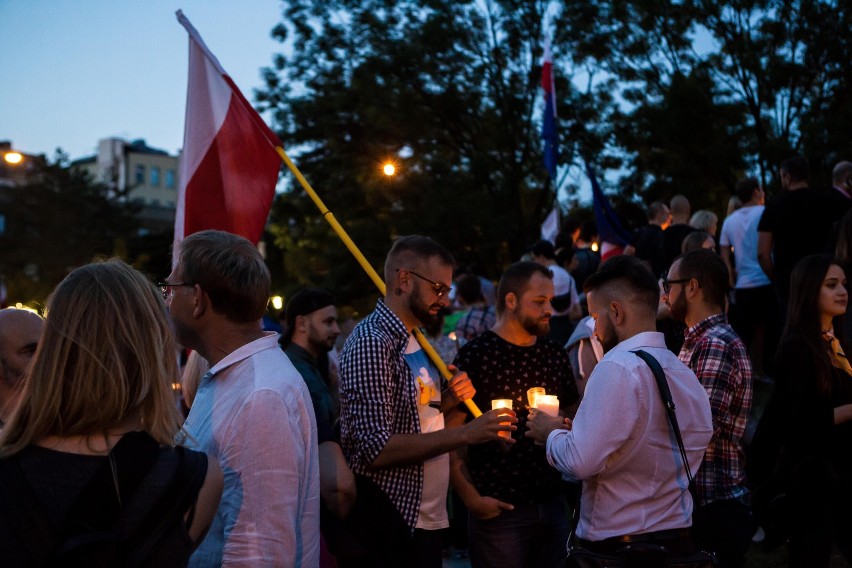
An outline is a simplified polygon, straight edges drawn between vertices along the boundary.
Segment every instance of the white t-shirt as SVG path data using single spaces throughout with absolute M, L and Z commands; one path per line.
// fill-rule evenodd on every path
M 415 339 L 411 335 L 404 357 L 416 381 L 418 396 L 417 406 L 420 421 L 421 433 L 435 432 L 444 428 L 444 415 L 440 412 L 441 400 L 441 378 L 439 373 Z M 424 480 L 420 508 L 415 528 L 427 530 L 435 530 L 445 528 L 449 526 L 446 504 L 449 481 L 449 454 L 445 453 L 423 461 Z
M 554 311 L 553 316 L 564 316 L 569 314 L 570 310 L 575 304 L 579 303 L 579 299 L 574 280 L 572 276 L 563 268 L 555 264 L 547 267 L 553 275 L 554 293 L 555 296 L 561 296 L 570 293 L 570 304 L 568 308 L 560 312 Z
M 764 209 L 763 205 L 741 207 L 725 219 L 722 227 L 720 239 L 720 246 L 729 246 L 733 247 L 737 275 L 735 288 L 752 288 L 769 285 L 771 281 L 763 271 L 759 264 L 757 255 L 758 225 Z

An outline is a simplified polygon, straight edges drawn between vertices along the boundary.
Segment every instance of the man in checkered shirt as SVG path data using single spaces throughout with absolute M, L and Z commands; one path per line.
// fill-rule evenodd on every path
M 499 431 L 515 431 L 515 417 L 500 416 L 501 411 L 489 411 L 479 418 L 457 428 L 444 429 L 444 413 L 460 412 L 459 403 L 473 396 L 475 392 L 467 375 L 451 367 L 454 375 L 445 389 L 440 375 L 413 342 L 411 331 L 436 317 L 439 310 L 447 305 L 454 260 L 445 248 L 428 237 L 413 235 L 397 239 L 387 256 L 385 267 L 386 296 L 378 302 L 375 310 L 356 326 L 343 348 L 340 360 L 341 439 L 345 456 L 356 477 L 358 488 L 354 525 L 368 525 L 361 537 L 370 565 L 441 567 L 441 529 L 449 526 L 445 506 L 449 477 L 449 451 L 467 445 L 499 440 Z
M 666 299 L 674 319 L 684 321 L 688 327 L 679 359 L 694 372 L 709 396 L 715 432 L 696 477 L 697 501 L 693 516 L 693 534 L 698 545 L 716 552 L 722 567 L 742 566 L 745 554 L 756 528 L 751 514 L 750 495 L 745 482 L 743 437 L 752 401 L 752 367 L 744 344 L 729 325 L 725 314 L 726 296 L 729 281 L 727 267 L 721 258 L 712 250 L 696 250 L 678 257 L 671 266 L 664 284 Z

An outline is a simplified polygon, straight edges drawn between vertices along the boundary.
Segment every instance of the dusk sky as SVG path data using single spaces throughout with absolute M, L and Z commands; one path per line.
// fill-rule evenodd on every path
M 14 149 L 27 153 L 43 153 L 51 157 L 58 146 L 75 159 L 95 152 L 99 138 L 114 136 L 130 139 L 144 138 L 149 145 L 175 153 L 182 146 L 187 76 L 188 35 L 176 19 L 174 11 L 181 9 L 249 100 L 253 102 L 253 89 L 261 86 L 260 69 L 271 64 L 273 54 L 282 51 L 282 45 L 270 38 L 270 31 L 281 19 L 281 1 L 275 0 L 0 0 L 0 140 L 11 140 Z

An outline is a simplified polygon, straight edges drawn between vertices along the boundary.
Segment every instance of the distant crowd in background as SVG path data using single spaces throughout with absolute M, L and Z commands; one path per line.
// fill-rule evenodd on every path
M 834 546 L 852 562 L 852 368 L 845 354 L 849 329 L 847 275 L 852 265 L 852 162 L 836 164 L 832 188 L 810 188 L 808 163 L 798 155 L 779 164 L 783 192 L 769 203 L 758 180 L 742 179 L 722 221 L 711 211 L 695 211 L 681 194 L 647 205 L 647 222 L 620 251 L 599 255 L 596 224 L 567 219 L 555 241 L 539 240 L 495 281 L 457 264 L 451 252 L 427 236 L 397 237 L 382 267 L 387 292 L 359 322 L 339 322 L 334 294 L 319 288 L 303 288 L 287 299 L 280 333 L 261 327 L 270 294 L 270 272 L 252 242 L 218 230 L 195 233 L 180 243 L 171 275 L 155 284 L 120 260 L 96 262 L 73 270 L 51 295 L 44 317 L 24 310 L 0 309 L 0 555 L 8 566 L 441 566 L 443 557 L 469 558 L 472 567 L 575 566 L 581 550 L 636 566 L 656 566 L 710 551 L 722 567 L 742 567 L 749 547 L 786 545 L 790 567 L 828 567 Z

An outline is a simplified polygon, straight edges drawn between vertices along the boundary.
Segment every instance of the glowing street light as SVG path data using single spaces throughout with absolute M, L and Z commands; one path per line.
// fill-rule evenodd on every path
M 271 302 L 272 305 L 275 310 L 281 310 L 284 304 L 284 301 L 282 297 L 278 295 L 276 295 L 271 297 Z
M 22 162 L 23 158 L 22 153 L 11 151 L 13 152 L 6 152 L 4 155 L 4 159 L 8 164 L 16 165 Z
M 395 167 L 392 163 L 388 162 L 383 165 L 383 173 L 387 176 L 389 177 L 394 175 L 396 171 Z

